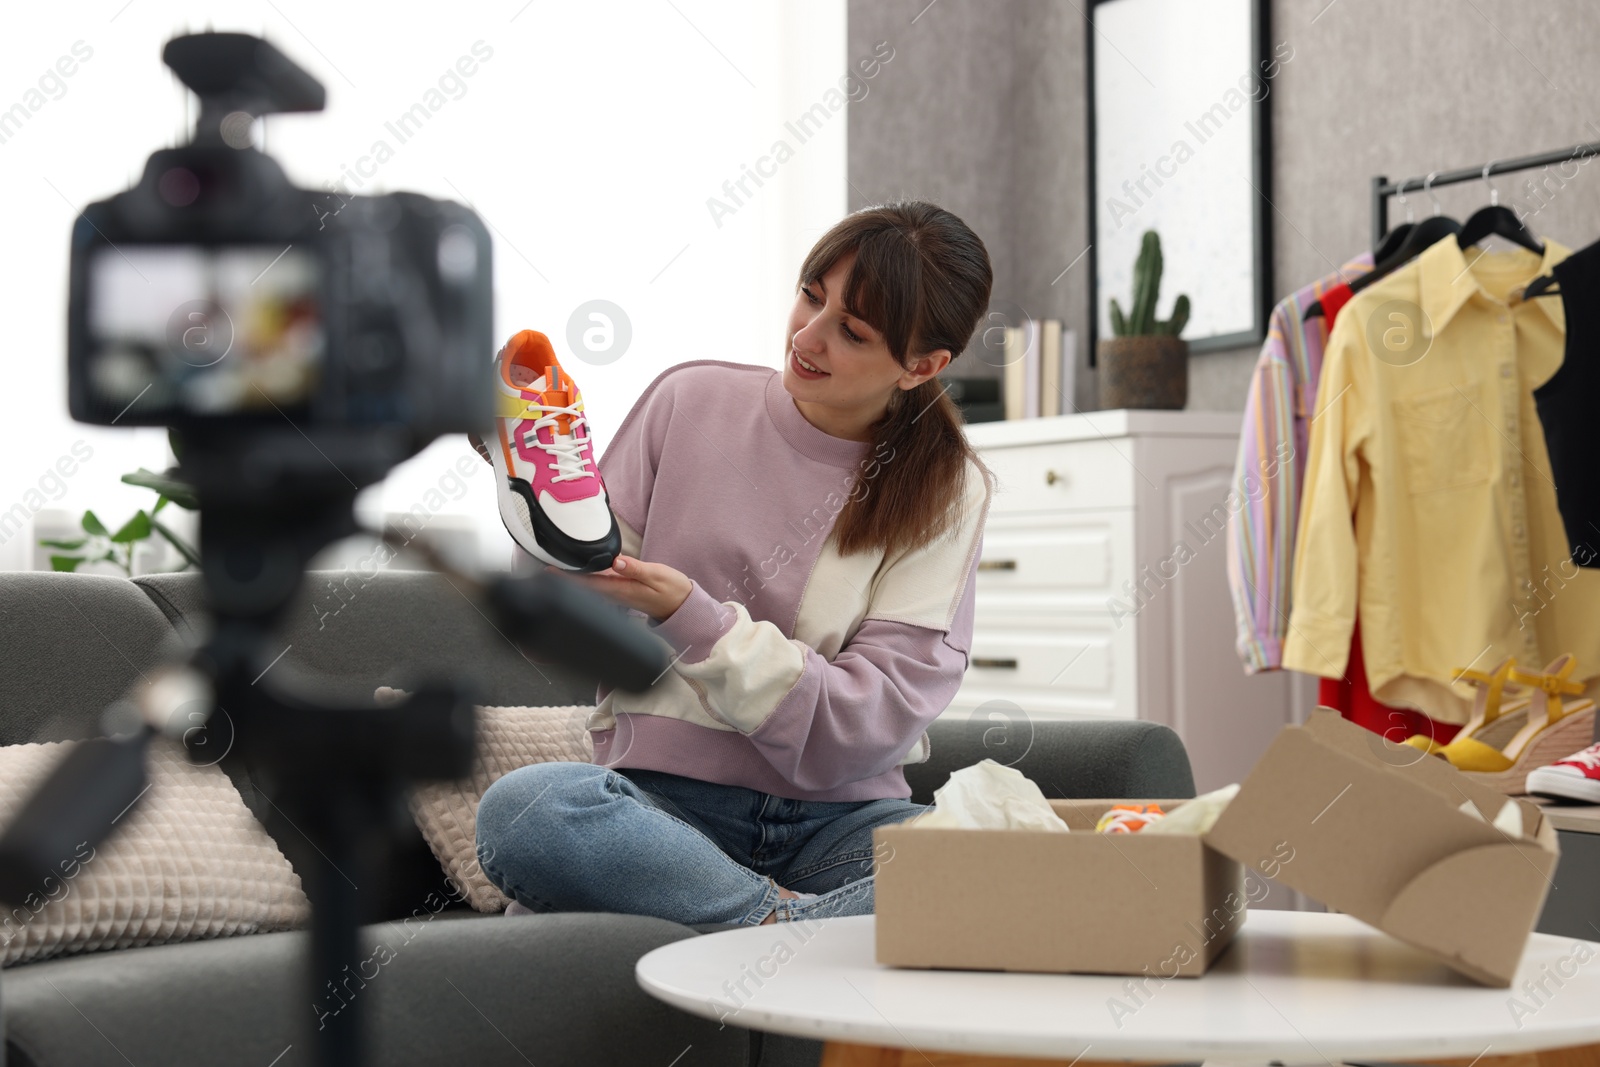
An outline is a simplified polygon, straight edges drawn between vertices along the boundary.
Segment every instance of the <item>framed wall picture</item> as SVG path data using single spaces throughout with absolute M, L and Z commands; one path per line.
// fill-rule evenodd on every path
M 1090 362 L 1099 338 L 1111 336 L 1109 299 L 1116 296 L 1126 309 L 1133 287 L 1133 270 L 1144 232 L 1154 229 L 1160 236 L 1164 263 L 1157 317 L 1166 318 L 1178 293 L 1188 294 L 1193 310 L 1183 335 L 1195 353 L 1260 343 L 1272 304 L 1269 96 L 1284 65 L 1292 60 L 1293 48 L 1271 43 L 1266 0 L 1094 0 L 1091 6 L 1087 61 L 1089 134 Z

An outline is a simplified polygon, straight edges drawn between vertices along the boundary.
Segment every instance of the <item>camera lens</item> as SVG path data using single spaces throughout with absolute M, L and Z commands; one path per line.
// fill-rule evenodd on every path
M 158 183 L 158 191 L 163 200 L 171 206 L 182 207 L 190 205 L 198 198 L 200 191 L 200 181 L 192 171 L 184 167 L 172 167 L 162 174 Z

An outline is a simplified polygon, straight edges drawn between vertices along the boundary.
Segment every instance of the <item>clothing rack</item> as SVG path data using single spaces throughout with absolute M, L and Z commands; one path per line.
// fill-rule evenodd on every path
M 1373 247 L 1378 247 L 1388 230 L 1388 200 L 1394 195 L 1470 181 L 1479 181 L 1495 175 L 1539 168 L 1562 162 L 1585 159 L 1600 155 L 1600 141 L 1518 158 L 1492 161 L 1473 167 L 1434 174 L 1431 183 L 1426 176 L 1409 178 L 1399 183 L 1391 183 L 1385 175 L 1372 177 L 1372 207 Z

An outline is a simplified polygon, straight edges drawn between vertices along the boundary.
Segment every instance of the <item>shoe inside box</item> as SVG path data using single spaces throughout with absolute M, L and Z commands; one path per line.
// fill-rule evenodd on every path
M 1073 832 L 1095 832 L 1098 819 L 1116 805 L 1158 805 L 1164 815 L 1170 814 L 1185 803 L 1184 799 L 1075 799 L 1050 799 L 1051 806 Z

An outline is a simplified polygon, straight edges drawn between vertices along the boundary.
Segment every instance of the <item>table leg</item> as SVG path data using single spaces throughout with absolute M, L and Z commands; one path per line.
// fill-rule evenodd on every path
M 1021 1058 L 868 1046 L 829 1041 L 825 1047 L 820 1067 L 1141 1067 L 1124 1061 L 1093 1062 L 1078 1060 Z M 1460 1059 L 1419 1061 L 1416 1067 L 1600 1067 L 1600 1044 L 1505 1056 L 1484 1056 L 1474 1059 Z

